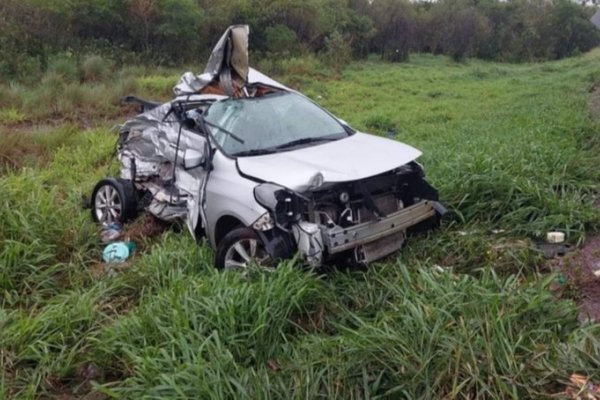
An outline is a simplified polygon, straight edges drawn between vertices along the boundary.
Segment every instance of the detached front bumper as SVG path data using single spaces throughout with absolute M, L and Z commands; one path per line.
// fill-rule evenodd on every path
M 439 203 L 429 200 L 424 200 L 416 204 L 402 209 L 379 220 L 367 222 L 347 228 L 338 227 L 322 230 L 323 241 L 329 255 L 334 255 L 348 250 L 359 249 L 361 254 L 357 254 L 358 261 L 369 262 L 389 254 L 401 248 L 404 240 L 404 232 L 410 227 L 435 216 L 438 211 L 444 208 Z

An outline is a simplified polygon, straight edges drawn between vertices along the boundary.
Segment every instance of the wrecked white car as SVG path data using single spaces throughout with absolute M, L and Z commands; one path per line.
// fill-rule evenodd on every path
M 160 105 L 129 97 L 127 101 L 140 103 L 143 112 L 122 125 L 117 151 L 121 166 L 120 177 L 103 179 L 95 186 L 91 202 L 93 219 L 104 224 L 131 219 L 139 210 L 144 210 L 163 220 L 184 222 L 195 237 L 206 236 L 216 255 L 215 265 L 220 268 L 241 268 L 253 262 L 267 267 L 279 259 L 291 258 L 297 253 L 308 265 L 317 266 L 327 263 L 369 263 L 400 249 L 409 231 L 437 225 L 444 209 L 437 201 L 437 192 L 425 181 L 423 168 L 415 161 L 421 154 L 419 150 L 397 141 L 358 132 L 304 96 L 248 67 L 247 58 L 248 27 L 235 25 L 227 30 L 214 49 L 203 75 L 184 74 L 174 89 L 176 96 L 172 101 Z

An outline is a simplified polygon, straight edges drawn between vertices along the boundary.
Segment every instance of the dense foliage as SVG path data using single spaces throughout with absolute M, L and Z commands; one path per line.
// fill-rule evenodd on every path
M 391 61 L 404 61 L 410 52 L 427 52 L 448 54 L 457 59 L 473 56 L 504 61 L 529 61 L 561 58 L 589 50 L 600 43 L 600 32 L 588 21 L 595 8 L 580 5 L 568 0 L 443 0 L 436 2 L 411 2 L 407 0 L 218 0 L 3 0 L 0 5 L 0 77 L 23 77 L 46 69 L 52 55 L 61 52 L 71 55 L 101 52 L 120 62 L 139 61 L 167 64 L 203 60 L 206 53 L 228 24 L 245 23 L 251 25 L 253 54 L 267 53 L 288 56 L 303 53 L 321 53 L 338 69 L 350 56 L 359 57 L 375 51 Z

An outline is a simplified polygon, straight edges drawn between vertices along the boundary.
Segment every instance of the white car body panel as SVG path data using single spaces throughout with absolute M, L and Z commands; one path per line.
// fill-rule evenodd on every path
M 268 155 L 238 158 L 238 167 L 243 174 L 268 182 L 272 182 L 300 192 L 308 189 L 314 176 L 320 173 L 323 177 L 323 184 L 358 180 L 386 172 L 415 160 L 422 154 L 419 150 L 407 144 L 369 134 L 357 132 L 352 136 L 331 142 Z
M 224 156 L 221 152 L 217 151 L 212 161 L 213 169 L 210 174 L 206 187 L 204 198 L 204 203 L 206 219 L 206 233 L 211 244 L 216 247 L 215 232 L 219 218 L 226 216 L 234 217 L 244 225 L 250 225 L 263 214 L 267 211 L 255 201 L 253 191 L 257 183 L 248 179 L 241 177 L 238 172 L 235 164 L 235 160 Z

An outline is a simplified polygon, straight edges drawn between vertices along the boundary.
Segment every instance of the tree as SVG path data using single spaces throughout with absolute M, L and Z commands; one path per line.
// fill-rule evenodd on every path
M 578 52 L 582 52 L 590 50 L 600 43 L 600 31 L 595 28 L 590 22 L 591 13 L 586 13 L 586 9 L 567 0 L 558 0 L 553 8 L 549 17 L 551 26 L 555 28 L 554 36 L 555 36 L 553 54 L 553 58 L 561 58 L 570 56 Z
M 392 61 L 404 61 L 408 59 L 409 53 L 414 46 L 415 19 L 415 14 L 414 9 L 408 0 L 374 0 L 369 9 L 369 14 L 377 28 L 377 32 L 373 38 L 374 45 L 380 54 L 382 59 L 386 59 Z
M 269 51 L 281 54 L 288 54 L 293 53 L 295 48 L 297 47 L 297 37 L 295 32 L 286 26 L 278 23 L 277 25 L 265 28 L 266 47 Z
M 351 45 L 348 39 L 343 37 L 339 32 L 335 31 L 325 39 L 326 53 L 328 63 L 338 73 L 340 73 L 345 65 L 351 60 Z
M 150 38 L 153 23 L 155 22 L 159 14 L 158 0 L 129 0 L 129 12 L 135 23 L 131 30 L 134 36 L 138 36 L 141 42 L 141 47 L 145 53 L 149 53 L 151 49 Z M 135 29 L 137 25 L 140 29 Z

